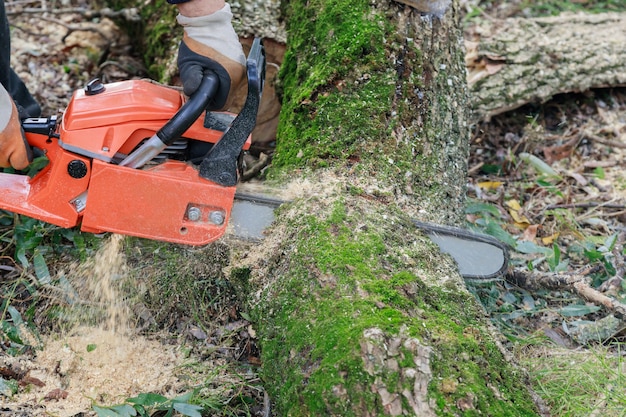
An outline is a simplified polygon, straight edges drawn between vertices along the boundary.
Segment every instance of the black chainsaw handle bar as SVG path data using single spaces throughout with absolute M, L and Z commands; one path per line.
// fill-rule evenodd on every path
M 120 166 L 124 166 L 132 168 L 140 168 L 159 154 L 176 140 L 196 121 L 212 100 L 219 86 L 219 79 L 215 73 L 209 71 L 204 77 L 198 89 L 172 117 L 169 121 L 150 138 L 143 143 L 119 163 Z
M 218 76 L 213 72 L 208 72 L 204 77 L 198 89 L 185 103 L 179 110 L 156 134 L 163 143 L 169 146 L 185 132 L 198 118 L 207 107 L 216 94 L 219 84 Z

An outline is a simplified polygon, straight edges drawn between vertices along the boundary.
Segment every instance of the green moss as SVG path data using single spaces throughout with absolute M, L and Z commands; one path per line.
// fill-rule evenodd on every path
M 280 415 L 307 416 L 330 415 L 356 416 L 363 407 L 374 409 L 381 399 L 370 388 L 376 379 L 365 370 L 361 347 L 365 329 L 379 328 L 389 335 L 404 334 L 434 348 L 431 364 L 433 377 L 428 394 L 435 400 L 442 415 L 458 415 L 463 398 L 470 397 L 474 413 L 493 416 L 515 412 L 515 415 L 533 415 L 534 407 L 516 373 L 505 360 L 488 334 L 483 332 L 482 314 L 471 295 L 461 290 L 441 289 L 424 284 L 413 271 L 401 267 L 402 262 L 385 242 L 402 241 L 410 230 L 401 227 L 373 227 L 362 214 L 353 214 L 342 201 L 334 203 L 326 219 L 312 216 L 303 218 L 297 229 L 299 234 L 288 265 L 289 277 L 283 277 L 281 287 L 263 302 L 263 310 L 256 310 L 255 317 L 261 324 L 259 334 L 262 348 L 263 376 Z M 396 369 L 381 369 L 377 375 L 389 390 L 401 393 L 407 383 Z M 403 347 L 397 361 L 404 368 L 415 367 L 413 353 Z M 454 391 L 440 389 L 440 380 L 459 381 Z M 424 264 L 423 274 L 434 274 L 422 259 L 416 259 L 417 264 Z M 371 227 L 358 228 L 363 222 Z
M 285 8 L 288 37 L 287 49 L 279 75 L 282 107 L 277 135 L 277 146 L 269 176 L 276 178 L 288 175 L 296 169 L 313 169 L 328 167 L 340 170 L 347 168 L 356 176 L 366 178 L 375 177 L 381 188 L 391 183 L 395 189 L 404 191 L 417 201 L 433 203 L 463 195 L 467 133 L 463 104 L 467 99 L 462 76 L 463 53 L 454 49 L 461 35 L 452 29 L 424 35 L 434 29 L 425 27 L 423 31 L 410 24 L 397 28 L 397 9 L 373 5 L 367 0 L 299 0 L 288 2 Z M 435 46 L 431 38 L 444 39 L 443 44 Z M 420 50 L 425 44 L 429 51 Z
M 289 2 L 288 15 L 289 45 L 280 74 L 281 84 L 284 98 L 278 135 L 280 139 L 273 165 L 277 169 L 289 166 L 319 166 L 323 161 L 344 160 L 357 154 L 363 142 L 383 137 L 387 131 L 386 118 L 395 87 L 393 71 L 389 71 L 388 59 L 385 49 L 381 47 L 390 29 L 388 22 L 379 14 L 374 13 L 368 0 L 315 0 L 311 2 Z

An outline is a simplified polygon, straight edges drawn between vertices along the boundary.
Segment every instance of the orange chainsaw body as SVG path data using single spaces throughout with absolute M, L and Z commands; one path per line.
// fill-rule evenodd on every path
M 97 233 L 105 231 L 158 240 L 194 245 L 207 244 L 223 235 L 229 220 L 235 192 L 235 186 L 222 186 L 199 176 L 197 167 L 185 160 L 171 160 L 137 169 L 118 165 L 113 161 L 120 155 L 127 155 L 145 139 L 154 135 L 185 103 L 185 98 L 178 91 L 146 81 L 134 80 L 105 85 L 105 92 L 90 96 L 81 89 L 75 93 L 60 123 L 50 134 L 27 132 L 26 137 L 31 147 L 43 150 L 49 161 L 48 165 L 32 178 L 25 175 L 0 173 L 0 208 L 25 215 L 66 228 L 80 225 L 81 230 Z M 204 112 L 181 137 L 185 139 L 213 144 L 219 141 L 224 132 L 204 127 Z M 251 145 L 249 137 L 243 149 Z

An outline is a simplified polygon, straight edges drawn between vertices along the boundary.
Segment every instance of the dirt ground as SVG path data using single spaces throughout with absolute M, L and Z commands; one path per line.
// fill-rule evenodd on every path
M 613 234 L 618 235 L 617 248 L 622 248 L 626 207 L 626 177 L 623 173 L 623 155 L 626 145 L 626 90 L 617 88 L 560 96 L 543 105 L 530 105 L 475 126 L 472 132 L 470 163 L 469 198 L 475 208 L 481 203 L 489 204 L 499 212 L 498 225 L 507 233 L 548 249 L 563 248 L 560 260 L 565 260 L 568 245 L 580 241 L 602 240 Z M 181 351 L 175 342 L 184 337 L 202 341 L 204 360 L 208 351 L 220 350 L 242 353 L 241 345 L 250 344 L 252 331 L 244 318 L 223 308 L 218 323 L 231 329 L 237 336 L 228 338 L 230 345 L 215 346 L 203 331 L 194 327 L 192 320 L 170 324 L 170 328 L 178 328 L 179 334 L 154 334 L 149 337 L 127 332 L 115 333 L 113 329 L 76 328 L 64 335 L 46 338 L 43 352 L 14 359 L 0 353 L 0 368 L 22 372 L 33 389 L 0 406 L 0 414 L 23 416 L 41 415 L 72 416 L 87 415 L 92 402 L 114 404 L 140 392 L 157 391 L 170 396 L 189 386 L 180 370 L 190 358 L 188 352 Z M 41 8 L 41 2 L 7 1 L 6 5 L 12 25 L 13 66 L 42 105 L 43 115 L 62 114 L 73 92 L 97 76 L 106 82 L 146 76 L 144 65 L 133 55 L 132 42 L 109 18 L 87 20 L 80 13 L 19 13 L 25 7 Z M 544 333 L 562 347 L 580 346 L 574 338 L 563 331 L 563 315 L 547 313 L 502 319 L 518 331 L 550 329 Z M 614 250 L 613 265 L 616 269 L 595 286 L 601 293 L 623 298 L 623 253 Z M 550 183 L 537 173 L 537 166 L 522 163 L 518 155 L 523 152 L 540 157 L 559 173 L 561 179 Z M 488 18 L 503 18 L 522 13 L 519 2 L 508 2 L 483 11 Z M 588 257 L 570 254 L 562 272 L 580 274 L 590 262 Z M 520 309 L 563 302 L 547 295 L 541 305 L 536 294 L 530 307 L 528 299 L 517 298 L 510 308 Z M 539 257 L 550 258 L 544 253 L 514 253 L 514 264 L 523 269 Z M 484 227 L 484 215 L 478 212 L 468 214 L 468 221 Z M 217 368 L 233 356 L 224 354 L 219 358 L 209 359 Z M 88 6 L 88 1 L 73 0 L 62 2 L 64 6 Z M 548 261 L 535 264 L 538 271 L 549 271 Z M 256 392 L 256 399 L 261 404 L 254 415 L 262 415 L 262 394 Z M 504 292 L 515 293 L 507 284 L 493 284 Z M 494 312 L 503 304 L 502 299 L 494 301 Z M 98 370 L 99 378 L 87 373 L 85 369 Z M 510 206 L 514 199 L 519 206 Z

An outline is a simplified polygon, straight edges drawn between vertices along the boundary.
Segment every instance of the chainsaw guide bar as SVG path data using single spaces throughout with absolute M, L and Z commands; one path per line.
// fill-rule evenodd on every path
M 507 246 L 492 236 L 476 233 L 462 228 L 442 225 L 412 220 L 413 224 L 436 244 L 442 252 L 450 255 L 456 262 L 460 273 L 465 279 L 476 280 L 487 280 L 500 278 L 505 274 L 509 263 L 509 251 Z M 254 241 L 261 241 L 265 236 L 265 231 L 275 220 L 274 211 L 287 201 L 265 195 L 258 195 L 238 191 L 235 195 L 235 199 L 231 217 L 231 234 L 237 238 Z

